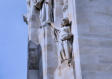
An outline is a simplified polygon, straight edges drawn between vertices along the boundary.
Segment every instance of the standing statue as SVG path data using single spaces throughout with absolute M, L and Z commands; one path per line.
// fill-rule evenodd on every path
M 40 9 L 40 20 L 42 26 L 46 21 L 48 21 L 52 22 L 53 20 L 53 0 L 37 0 L 36 7 L 39 11 Z
M 27 0 L 27 5 L 28 11 L 27 15 L 23 15 L 23 18 L 26 23 L 30 20 L 34 13 L 34 11 L 38 10 L 39 12 L 40 10 L 40 18 L 41 26 L 44 22 L 48 21 L 52 22 L 53 20 L 53 0 Z
M 54 35 L 53 35 L 57 44 L 58 52 L 57 51 L 58 57 L 58 62 L 60 66 L 64 61 L 67 61 L 68 63 L 68 65 L 70 65 L 72 60 L 72 48 L 73 38 L 73 34 L 71 32 L 71 23 L 68 18 L 66 18 L 62 20 L 61 24 L 61 28 L 59 28 L 55 27 L 54 23 L 50 22 L 45 23 L 44 27 L 48 26 L 47 25 L 51 27 Z

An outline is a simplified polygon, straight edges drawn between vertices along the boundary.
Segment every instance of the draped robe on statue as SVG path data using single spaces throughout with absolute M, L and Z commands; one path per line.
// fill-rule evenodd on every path
M 57 44 L 58 49 L 57 47 L 58 51 L 57 52 L 58 58 L 58 63 L 59 65 L 65 61 L 69 62 L 66 64 L 69 64 L 71 62 L 72 58 L 72 35 L 71 37 L 72 34 L 71 33 L 70 26 L 66 26 L 59 28 L 54 28 L 56 27 L 52 28 L 52 30 L 54 35 L 53 35 L 55 40 Z

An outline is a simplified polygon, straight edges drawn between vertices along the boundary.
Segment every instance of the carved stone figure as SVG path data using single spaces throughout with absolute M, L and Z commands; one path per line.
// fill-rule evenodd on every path
M 71 23 L 70 23 L 68 18 L 66 18 L 62 20 L 61 24 L 61 28 L 59 28 L 55 27 L 54 23 L 49 23 L 51 22 L 46 23 L 43 27 L 47 26 L 47 24 L 51 26 L 52 30 L 54 35 L 53 35 L 57 44 L 58 51 L 57 55 L 58 53 L 58 59 L 59 65 L 65 61 L 69 62 L 68 63 L 69 66 L 71 64 L 72 56 L 72 49 L 73 35 L 71 32 Z
M 54 0 L 37 0 L 36 7 L 39 11 L 40 9 L 40 19 L 41 25 L 47 21 L 53 21 L 53 14 L 52 16 L 53 13 L 53 9 L 52 11 L 53 7 L 53 3 L 52 5 L 53 1 Z
M 37 79 L 36 75 L 40 79 L 74 79 L 75 77 L 76 76 L 73 74 L 77 73 L 79 74 L 76 74 L 78 77 L 80 73 L 79 69 L 80 70 L 78 66 L 79 66 L 79 61 L 77 64 L 77 59 L 75 55 L 77 55 L 78 51 L 78 49 L 75 49 L 74 47 L 75 45 L 76 43 L 76 47 L 78 46 L 77 35 L 74 41 L 73 43 L 73 37 L 78 34 L 76 33 L 77 29 L 75 13 L 75 5 L 74 0 L 70 1 L 72 0 L 27 0 L 27 14 L 23 15 L 23 18 L 26 23 L 27 25 L 28 23 L 28 40 L 30 40 L 28 46 L 29 51 L 28 49 L 29 54 L 28 59 L 28 75 L 31 75 L 27 78 L 30 79 L 34 78 Z M 52 35 L 54 38 L 54 40 L 52 39 Z M 63 19 L 61 21 L 61 18 L 65 18 Z M 58 63 L 56 63 L 57 61 L 58 58 Z M 55 39 L 56 42 L 54 42 Z M 55 54 L 56 52 L 57 54 L 57 55 Z M 31 72 L 34 71 L 34 73 Z M 52 13 L 55 12 L 57 13 Z M 73 22 L 72 24 L 70 23 Z M 43 28 L 46 27 L 48 28 Z M 53 75 L 54 72 L 54 77 Z M 40 25 L 40 29 L 39 27 Z M 71 30 L 72 28 L 72 32 Z M 73 51 L 73 47 L 74 49 Z M 35 71 L 36 69 L 36 73 Z

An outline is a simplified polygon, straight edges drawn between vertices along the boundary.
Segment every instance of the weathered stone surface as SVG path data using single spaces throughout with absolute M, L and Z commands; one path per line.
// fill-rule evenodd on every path
M 111 33 L 112 28 L 111 25 L 112 27 L 112 10 L 111 6 L 112 2 L 111 0 L 105 1 L 107 0 L 76 0 L 77 19 L 78 27 L 79 43 L 81 59 L 81 67 L 82 71 L 83 79 L 111 79 L 112 77 L 112 65 L 111 67 L 112 61 L 112 52 L 111 54 L 112 48 L 112 31 Z M 60 77 L 62 79 L 61 76 L 66 77 L 66 78 L 70 76 L 71 77 L 72 72 L 73 72 L 71 68 L 67 67 L 66 68 L 66 63 L 62 68 L 62 69 L 57 68 L 58 63 L 57 60 L 58 59 L 57 55 L 57 51 L 58 47 L 56 49 L 56 44 L 53 38 L 51 37 L 53 36 L 50 28 L 40 28 L 40 25 L 44 22 L 40 21 L 40 11 L 41 9 L 37 9 L 38 4 L 36 6 L 32 3 L 35 0 L 29 0 L 32 1 L 30 5 L 30 3 L 28 3 L 29 7 L 28 18 L 29 38 L 34 44 L 29 46 L 29 64 L 28 69 L 29 67 L 28 74 L 28 79 L 42 79 L 43 75 L 42 68 L 46 66 L 47 68 L 47 77 L 48 79 L 52 79 L 59 78 L 59 74 L 58 74 L 58 78 L 56 74 L 55 72 L 55 78 L 54 75 L 55 69 L 57 73 L 58 73 L 61 69 L 65 76 L 61 75 Z M 63 17 L 67 15 L 66 12 L 64 15 L 63 13 L 63 9 L 64 1 L 62 0 L 54 0 L 53 4 L 54 18 L 52 15 L 52 19 L 54 19 L 54 24 L 57 26 L 55 27 L 60 27 L 61 21 Z M 40 57 L 38 46 L 39 43 L 44 46 L 43 51 L 44 55 L 46 55 L 47 61 L 44 62 L 45 65 L 43 66 L 42 63 L 42 58 L 37 58 Z M 48 2 L 44 3 L 44 7 L 43 10 L 47 10 L 41 15 L 45 16 L 49 16 L 50 10 L 48 5 L 49 0 L 47 0 Z M 75 27 L 75 22 L 72 22 L 74 25 L 72 25 L 72 30 L 72 31 L 75 36 L 75 31 L 78 29 L 73 29 Z M 48 17 L 43 17 L 46 18 L 42 20 L 46 21 L 50 18 Z M 73 11 L 71 8 L 71 6 L 69 6 L 70 12 L 74 12 Z M 75 18 L 75 16 L 73 17 L 68 17 L 74 21 L 73 18 Z M 76 45 L 76 49 L 78 49 L 78 45 Z M 75 5 L 71 3 L 70 3 L 69 5 Z M 76 37 L 77 39 L 77 32 L 76 35 L 74 38 Z M 70 16 L 75 14 L 72 13 Z M 45 29 L 47 29 L 47 33 L 46 31 Z M 70 0 L 73 1 L 74 3 L 74 0 Z M 48 13 L 48 15 L 46 14 L 45 13 Z M 51 2 L 49 3 L 50 5 L 51 3 Z M 42 32 L 39 31 L 41 30 Z M 74 51 L 77 52 L 79 51 Z M 46 77 L 44 78 L 45 79 L 46 79 Z
M 57 26 L 58 28 L 61 23 L 61 19 L 63 18 L 63 0 L 54 0 L 54 22 Z
M 40 45 L 41 44 L 37 44 L 33 42 L 30 40 L 28 43 L 28 73 L 27 71 L 28 77 L 26 78 L 31 79 L 39 79 L 43 77 L 42 74 L 42 57 L 41 53 L 42 51 Z
M 47 72 L 47 78 L 50 79 L 54 79 L 54 72 L 57 66 L 57 54 L 55 42 L 53 38 L 51 33 L 52 33 L 50 29 L 51 28 L 46 29 L 48 30 L 47 35 L 48 35 L 47 42 L 48 42 L 47 45 L 47 51 L 48 49 L 47 58 L 47 70 L 48 74 Z
M 28 50 L 29 54 L 28 57 L 29 55 L 28 62 L 28 69 L 31 70 L 39 70 L 39 65 L 41 61 L 40 62 L 41 58 L 41 48 L 39 44 L 37 46 L 34 42 L 30 41 L 29 42 L 28 46 L 29 52 Z
M 112 17 L 112 6 L 111 8 L 112 1 L 100 0 L 76 0 L 76 2 L 77 8 L 76 6 L 77 12 L 78 29 L 79 37 L 79 43 L 81 59 L 81 64 L 83 79 L 111 79 L 112 77 L 112 71 L 111 73 L 112 65 L 111 67 L 112 61 L 112 53 L 111 55 L 112 49 L 112 30 L 111 32 L 112 26 L 112 21 L 111 23 Z
M 39 76 L 39 71 L 37 70 L 28 70 L 28 74 L 27 77 L 28 75 L 27 79 L 40 79 Z
M 55 71 L 54 75 L 54 79 L 75 79 L 73 67 L 72 65 L 70 66 L 68 66 L 66 60 L 62 65 L 58 66 L 56 70 Z

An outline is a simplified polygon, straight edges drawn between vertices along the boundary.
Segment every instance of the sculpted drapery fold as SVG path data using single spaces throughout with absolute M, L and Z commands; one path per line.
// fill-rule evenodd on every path
M 39 11 L 40 9 L 40 20 L 42 26 L 46 21 L 53 21 L 53 3 L 52 5 L 53 1 L 54 0 L 37 0 L 36 7 Z

